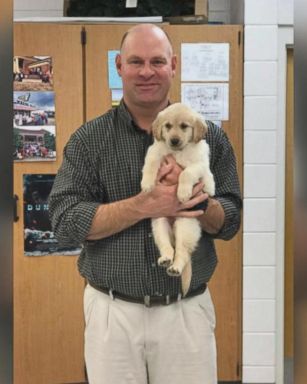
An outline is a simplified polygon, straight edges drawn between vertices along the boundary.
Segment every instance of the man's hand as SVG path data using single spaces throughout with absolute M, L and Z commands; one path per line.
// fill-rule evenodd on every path
M 176 161 L 172 155 L 167 155 L 161 165 L 157 175 L 157 181 L 158 183 L 162 183 L 164 185 L 173 185 L 178 184 L 178 180 L 179 176 L 183 169 Z
M 178 182 L 179 176 L 183 169 L 176 161 L 172 155 L 167 155 L 161 165 L 157 175 L 156 184 L 153 190 L 147 193 L 142 192 L 137 198 L 139 199 L 139 204 L 140 214 L 148 218 L 159 217 L 180 217 L 193 218 L 202 216 L 204 214 L 204 210 L 195 208 L 195 210 L 189 210 L 208 199 L 208 194 L 203 192 L 204 183 L 200 182 L 194 186 L 191 198 L 187 202 L 182 203 L 178 200 L 177 193 Z
M 166 185 L 162 182 L 158 182 L 152 191 L 146 193 L 143 192 L 137 196 L 138 200 L 137 208 L 142 216 L 147 218 L 160 217 L 199 217 L 205 212 L 199 208 L 199 210 L 189 211 L 187 210 L 204 201 L 208 198 L 208 194 L 204 193 L 203 190 L 204 184 L 201 182 L 196 185 L 193 190 L 191 199 L 186 202 L 182 203 L 177 199 L 177 184 L 171 185 Z

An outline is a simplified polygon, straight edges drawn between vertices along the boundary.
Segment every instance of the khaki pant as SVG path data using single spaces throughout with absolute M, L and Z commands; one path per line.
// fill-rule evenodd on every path
M 167 305 L 155 306 L 148 308 L 141 304 L 131 303 L 117 299 L 114 300 L 109 296 L 87 285 L 84 296 L 84 309 L 86 325 L 85 334 L 85 357 L 89 383 L 94 384 L 217 384 L 216 349 L 214 332 L 215 324 L 215 316 L 214 309 L 208 287 L 203 294 Z

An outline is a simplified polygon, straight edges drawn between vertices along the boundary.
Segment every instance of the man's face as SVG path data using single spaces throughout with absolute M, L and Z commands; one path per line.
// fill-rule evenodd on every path
M 170 44 L 166 37 L 154 31 L 149 30 L 142 34 L 141 31 L 131 33 L 126 39 L 123 46 L 121 54 L 117 56 L 116 61 L 117 69 L 119 74 L 122 78 L 124 95 L 124 99 L 128 106 L 134 106 L 153 107 L 158 106 L 167 102 L 171 81 L 175 73 L 176 63 L 176 58 L 172 53 Z

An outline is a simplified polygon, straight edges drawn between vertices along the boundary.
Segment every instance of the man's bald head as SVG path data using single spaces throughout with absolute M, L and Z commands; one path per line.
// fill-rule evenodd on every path
M 120 48 L 121 54 L 124 50 L 126 44 L 129 39 L 134 37 L 137 36 L 141 36 L 146 39 L 146 35 L 148 36 L 152 36 L 162 41 L 165 40 L 166 43 L 169 47 L 169 52 L 171 56 L 173 53 L 172 44 L 170 39 L 168 35 L 164 30 L 157 26 L 153 24 L 139 24 L 129 29 L 123 36 L 122 40 L 121 41 Z

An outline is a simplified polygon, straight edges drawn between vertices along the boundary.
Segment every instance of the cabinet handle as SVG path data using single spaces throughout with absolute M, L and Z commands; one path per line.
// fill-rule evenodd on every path
M 14 200 L 14 222 L 18 222 L 19 221 L 19 217 L 17 211 L 17 206 L 19 199 L 19 198 L 15 193 L 13 198 Z

